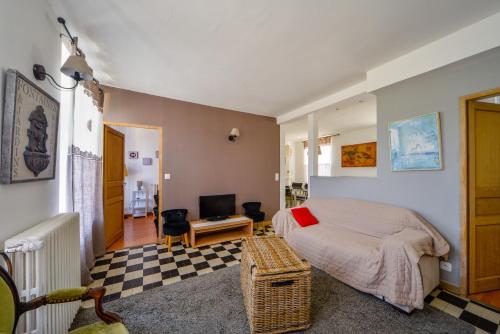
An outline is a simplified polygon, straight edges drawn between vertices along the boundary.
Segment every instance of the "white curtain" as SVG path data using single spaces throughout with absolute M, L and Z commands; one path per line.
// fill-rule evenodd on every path
M 80 249 L 82 285 L 91 283 L 90 269 L 94 266 L 95 257 L 105 253 L 104 238 L 104 227 L 102 193 L 102 139 L 103 122 L 102 113 L 91 92 L 82 85 L 78 85 L 75 91 L 73 130 L 74 135 L 71 153 L 73 210 L 80 213 Z

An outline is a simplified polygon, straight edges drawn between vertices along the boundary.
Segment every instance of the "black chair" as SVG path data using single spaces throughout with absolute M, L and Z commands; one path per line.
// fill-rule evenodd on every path
M 189 247 L 189 239 L 188 234 L 190 227 L 189 223 L 186 219 L 188 211 L 187 209 L 173 209 L 164 211 L 161 214 L 164 220 L 163 232 L 166 237 L 165 241 L 168 247 L 168 251 L 171 251 L 172 237 L 177 236 L 182 236 L 186 247 Z
M 286 208 L 294 207 L 293 206 L 295 199 L 293 195 L 292 190 L 290 186 L 285 186 L 285 194 Z
M 159 216 L 158 209 L 159 197 L 158 195 L 154 195 L 155 207 L 153 208 L 154 218 L 154 223 L 156 228 L 156 232 L 158 236 L 158 226 Z
M 247 202 L 242 204 L 243 207 L 245 212 L 244 215 L 250 218 L 255 222 L 253 223 L 264 221 L 265 217 L 265 213 L 261 211 L 260 212 L 261 202 Z

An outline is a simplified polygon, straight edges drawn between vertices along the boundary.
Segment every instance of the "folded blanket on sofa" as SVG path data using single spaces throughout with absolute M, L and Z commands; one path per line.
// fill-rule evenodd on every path
M 302 206 L 307 207 L 318 220 L 319 224 L 302 228 L 296 223 L 289 209 L 279 211 L 273 218 L 273 226 L 277 235 L 284 237 L 291 247 L 315 266 L 327 272 L 338 279 L 362 291 L 382 296 L 391 303 L 423 309 L 424 300 L 422 279 L 418 263 L 422 255 L 443 256 L 449 252 L 449 245 L 434 227 L 412 210 L 383 204 L 359 200 L 338 198 L 314 198 L 306 201 Z

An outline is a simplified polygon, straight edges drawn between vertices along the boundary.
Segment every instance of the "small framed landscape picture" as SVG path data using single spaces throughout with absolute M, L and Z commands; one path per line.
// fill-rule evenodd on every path
M 5 184 L 47 180 L 55 179 L 56 166 L 59 111 L 60 105 L 58 101 L 29 80 L 17 71 L 9 69 L 6 74 L 1 147 L 0 181 Z
M 357 144 L 341 146 L 341 167 L 345 168 L 348 167 L 376 167 L 377 151 L 377 142 L 370 142 L 368 143 Z
M 389 135 L 390 147 L 391 167 L 392 171 L 431 170 L 442 170 L 441 134 L 440 121 L 440 114 L 435 112 L 418 116 L 410 119 L 392 122 L 389 123 Z

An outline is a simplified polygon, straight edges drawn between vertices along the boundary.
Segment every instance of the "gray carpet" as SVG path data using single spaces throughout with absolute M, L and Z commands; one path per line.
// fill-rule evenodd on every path
M 111 310 L 121 315 L 130 333 L 188 333 L 192 334 L 233 333 L 248 333 L 249 329 L 241 294 L 239 275 L 240 266 L 236 265 L 229 268 L 154 289 L 104 304 L 106 310 Z M 463 333 L 474 333 L 474 327 L 443 312 L 426 305 L 424 310 L 416 310 L 410 316 L 401 312 L 373 296 L 360 292 L 345 285 L 320 270 L 313 269 L 312 301 L 312 326 L 306 333 Z M 80 310 L 73 324 L 73 328 L 97 321 L 94 309 Z

